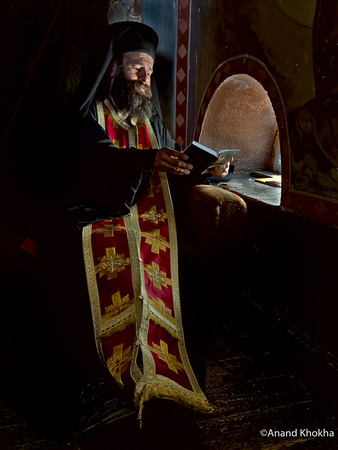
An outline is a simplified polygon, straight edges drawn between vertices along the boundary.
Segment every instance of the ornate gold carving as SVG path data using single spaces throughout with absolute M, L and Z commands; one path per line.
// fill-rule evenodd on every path
M 159 221 L 164 222 L 167 217 L 167 215 L 162 209 L 159 211 L 157 211 L 156 206 L 156 205 L 152 206 L 151 206 L 150 210 L 140 215 L 139 217 L 146 221 L 150 221 L 156 223 L 157 225 Z
M 107 361 L 107 365 L 110 372 L 120 387 L 123 389 L 124 385 L 121 378 L 122 374 L 128 367 L 129 362 L 132 357 L 132 349 L 130 345 L 126 350 L 123 350 L 123 342 L 113 348 L 113 354 Z
M 106 274 L 108 280 L 116 277 L 118 272 L 123 271 L 127 265 L 130 265 L 130 258 L 124 258 L 124 254 L 116 254 L 116 250 L 115 247 L 106 248 L 106 255 L 100 258 L 99 264 L 95 265 L 95 274 L 99 274 L 100 278 Z
M 157 354 L 159 358 L 167 364 L 169 369 L 173 371 L 177 374 L 179 369 L 183 371 L 184 371 L 184 367 L 183 364 L 178 361 L 175 355 L 170 354 L 168 348 L 168 344 L 162 340 L 160 340 L 160 345 L 153 343 L 151 344 L 153 345 L 152 350 Z
M 116 231 L 120 231 L 125 230 L 125 227 L 123 225 L 119 224 L 114 225 L 111 220 L 110 223 L 104 225 L 103 227 L 97 228 L 94 231 L 93 229 L 93 233 L 97 233 L 99 234 L 103 233 L 105 237 L 110 237 L 114 236 L 114 232 Z
M 158 229 L 154 229 L 150 232 L 142 232 L 141 235 L 146 238 L 145 243 L 151 245 L 151 251 L 154 253 L 159 254 L 160 249 L 161 250 L 166 251 L 166 248 L 170 248 L 170 244 L 166 241 L 164 237 L 160 235 L 160 230 Z
M 151 280 L 156 288 L 161 289 L 162 289 L 162 286 L 167 287 L 172 283 L 170 279 L 166 277 L 166 273 L 160 270 L 159 265 L 152 261 L 152 265 L 147 264 L 146 266 L 145 264 L 145 269 L 147 272 Z

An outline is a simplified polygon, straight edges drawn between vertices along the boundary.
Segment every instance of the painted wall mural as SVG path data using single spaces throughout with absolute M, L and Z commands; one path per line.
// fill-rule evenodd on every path
M 336 75 L 338 67 L 338 7 L 336 2 L 324 2 L 319 0 L 313 24 L 313 56 L 315 96 L 294 110 L 289 117 L 292 145 L 292 184 L 295 189 L 300 189 L 310 193 L 338 200 L 338 147 L 337 143 L 338 129 L 338 110 L 337 106 L 338 94 L 338 80 Z

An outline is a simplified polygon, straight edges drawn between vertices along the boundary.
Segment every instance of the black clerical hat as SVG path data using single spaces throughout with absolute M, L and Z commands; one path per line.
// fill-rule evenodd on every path
M 134 51 L 147 53 L 155 60 L 155 53 L 158 43 L 158 35 L 151 27 L 139 22 L 134 22 L 126 21 L 124 22 L 114 22 L 111 26 L 113 41 L 113 52 L 114 56 L 120 56 L 124 53 L 129 52 L 134 52 Z

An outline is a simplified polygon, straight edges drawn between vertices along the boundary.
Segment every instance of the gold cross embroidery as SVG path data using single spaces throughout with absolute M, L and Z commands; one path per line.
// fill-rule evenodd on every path
M 159 265 L 152 261 L 152 265 L 146 264 L 145 269 L 149 276 L 155 287 L 162 290 L 162 286 L 167 287 L 172 284 L 170 279 L 166 277 L 166 273 L 160 270 Z
M 141 235 L 146 238 L 145 243 L 151 245 L 151 251 L 154 253 L 159 254 L 160 249 L 161 250 L 166 251 L 166 248 L 170 248 L 170 244 L 166 241 L 164 237 L 160 236 L 160 230 L 158 229 L 154 229 L 150 232 L 142 232 Z
M 167 217 L 167 215 L 162 209 L 159 211 L 157 211 L 156 206 L 151 206 L 150 210 L 145 212 L 139 216 L 144 220 L 147 221 L 155 222 L 157 225 L 159 220 L 160 221 L 164 222 Z
M 159 358 L 167 364 L 169 369 L 173 371 L 177 374 L 178 373 L 178 369 L 183 370 L 184 370 L 184 368 L 183 364 L 178 361 L 175 355 L 170 354 L 168 348 L 168 344 L 162 340 L 160 340 L 160 345 L 158 345 L 154 343 L 152 343 L 153 345 L 152 350 L 157 354 Z
M 107 365 L 110 372 L 114 378 L 122 389 L 124 385 L 121 378 L 122 374 L 128 367 L 129 362 L 132 357 L 132 348 L 130 347 L 123 351 L 123 343 L 122 343 L 114 347 L 113 351 L 113 355 L 107 360 Z
M 154 194 L 160 191 L 161 187 L 161 186 L 160 182 L 154 182 L 153 178 L 151 178 L 150 181 L 149 193 L 149 197 L 154 197 Z
M 114 236 L 114 232 L 116 231 L 120 231 L 125 230 L 125 227 L 123 225 L 119 224 L 114 225 L 113 223 L 109 223 L 111 224 L 107 224 L 100 228 L 95 229 L 93 232 L 94 233 L 100 233 L 98 234 L 104 233 L 105 238 L 106 237 L 109 237 Z
M 124 258 L 124 254 L 116 254 L 116 249 L 113 247 L 109 248 L 106 248 L 106 255 L 100 258 L 99 264 L 95 265 L 95 274 L 99 274 L 100 278 L 106 274 L 108 280 L 116 277 L 118 272 L 123 271 L 127 265 L 130 265 L 130 258 Z
M 129 295 L 127 295 L 121 298 L 120 290 L 116 292 L 111 296 L 112 300 L 112 304 L 110 305 L 105 308 L 105 313 L 102 317 L 103 322 L 107 321 L 112 317 L 117 315 L 128 307 L 133 302 L 129 299 Z

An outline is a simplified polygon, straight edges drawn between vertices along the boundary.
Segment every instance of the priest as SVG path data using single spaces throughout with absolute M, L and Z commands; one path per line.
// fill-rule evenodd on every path
M 146 25 L 133 22 L 117 22 L 111 26 L 112 41 L 103 65 L 84 98 L 78 103 L 77 115 L 69 123 L 73 131 L 72 143 L 76 164 L 71 198 L 73 203 L 69 209 L 76 213 L 82 228 L 83 254 L 97 350 L 100 357 L 122 394 L 138 408 L 140 419 L 145 402 L 154 398 L 166 398 L 199 411 L 211 411 L 210 406 L 200 387 L 189 361 L 184 341 L 180 302 L 177 231 L 173 206 L 167 174 L 182 178 L 189 175 L 192 166 L 171 137 L 158 112 L 152 96 L 151 82 L 158 38 L 154 30 Z

